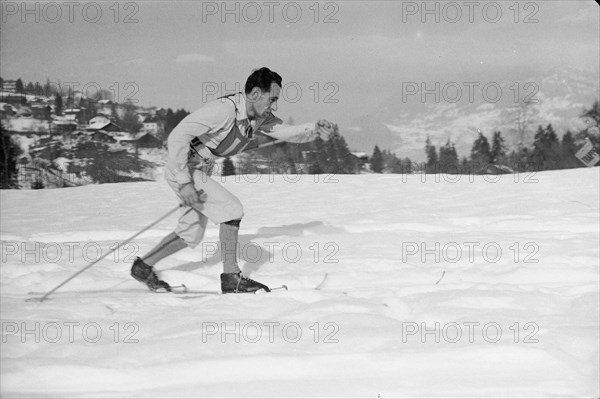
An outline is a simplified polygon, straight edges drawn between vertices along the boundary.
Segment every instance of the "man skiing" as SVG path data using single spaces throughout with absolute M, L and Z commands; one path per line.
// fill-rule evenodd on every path
M 186 247 L 194 248 L 200 243 L 204 235 L 208 220 L 220 225 L 219 237 L 223 266 L 221 277 L 221 289 L 223 293 L 235 293 L 252 292 L 262 289 L 269 291 L 267 286 L 243 276 L 237 264 L 238 231 L 244 210 L 239 199 L 210 177 L 215 158 L 233 155 L 256 147 L 265 142 L 277 140 L 299 143 L 311 141 L 318 137 L 327 140 L 333 131 L 332 124 L 323 120 L 316 123 L 299 126 L 283 125 L 281 120 L 273 115 L 282 86 L 282 76 L 264 67 L 252 72 L 245 85 L 244 92 L 223 97 L 208 103 L 202 108 L 183 119 L 171 132 L 168 139 L 168 160 L 165 173 L 166 180 L 182 202 L 182 211 L 177 227 L 146 255 L 135 260 L 131 269 L 131 275 L 137 280 L 144 283 L 152 290 L 171 291 L 169 284 L 159 279 L 153 266 L 162 259 Z

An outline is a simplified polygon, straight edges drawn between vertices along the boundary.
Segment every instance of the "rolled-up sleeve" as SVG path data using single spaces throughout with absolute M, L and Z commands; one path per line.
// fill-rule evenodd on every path
M 264 121 L 260 126 L 258 130 L 262 133 L 276 140 L 281 140 L 292 143 L 304 143 L 312 141 L 318 136 L 314 130 L 314 124 L 310 123 L 299 125 L 293 125 L 283 124 L 282 120 L 274 116 L 273 116 Z

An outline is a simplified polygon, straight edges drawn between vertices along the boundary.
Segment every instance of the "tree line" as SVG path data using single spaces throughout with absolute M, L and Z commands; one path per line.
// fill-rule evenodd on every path
M 227 157 L 224 161 L 222 175 L 228 175 L 250 173 L 261 173 L 260 165 L 265 173 L 281 173 L 298 174 L 302 173 L 313 174 L 351 174 L 358 173 L 359 167 L 359 161 L 350 151 L 344 137 L 340 134 L 338 125 L 334 123 L 332 136 L 326 141 L 318 138 L 311 142 L 298 144 L 284 142 L 276 145 L 257 149 L 243 154 L 238 157 L 237 166 Z M 291 117 L 287 124 L 293 124 Z
M 600 153 L 600 135 L 598 131 L 600 124 L 600 104 L 596 100 L 591 107 L 585 109 L 580 116 L 589 122 L 585 129 L 575 133 L 568 130 L 560 140 L 551 123 L 545 126 L 539 125 L 535 134 L 533 143 L 529 147 L 522 145 L 509 152 L 501 131 L 493 131 L 491 141 L 480 131 L 472 144 L 469 156 L 459 157 L 454 144 L 450 139 L 443 145 L 438 148 L 431 143 L 431 139 L 427 136 L 424 149 L 426 157 L 426 161 L 420 164 L 412 163 L 409 158 L 399 159 L 393 152 L 382 150 L 376 145 L 370 158 L 371 170 L 376 173 L 411 173 L 417 170 L 426 173 L 469 174 L 491 173 L 490 167 L 495 167 L 494 173 L 501 169 L 505 172 L 518 171 L 537 171 L 576 168 L 585 166 L 575 155 L 584 140 L 590 140 L 596 152 Z

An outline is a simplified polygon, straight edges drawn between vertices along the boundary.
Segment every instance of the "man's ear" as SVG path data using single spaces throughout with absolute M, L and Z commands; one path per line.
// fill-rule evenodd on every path
M 258 87 L 254 87 L 251 91 L 249 97 L 252 101 L 256 101 L 262 94 L 262 92 L 260 88 Z

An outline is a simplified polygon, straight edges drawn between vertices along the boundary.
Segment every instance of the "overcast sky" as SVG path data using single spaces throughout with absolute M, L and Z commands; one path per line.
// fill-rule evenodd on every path
M 218 95 L 235 90 L 236 82 L 242 86 L 252 69 L 266 65 L 281 74 L 284 80 L 284 97 L 277 114 L 286 119 L 291 115 L 298 124 L 326 117 L 349 129 L 355 117 L 372 113 L 398 91 L 402 82 L 441 80 L 469 81 L 498 79 L 521 67 L 562 66 L 598 70 L 600 8 L 591 1 L 568 1 L 428 2 L 424 11 L 420 2 L 365 1 L 333 2 L 229 2 L 225 11 L 222 2 L 139 1 L 135 2 L 81 2 L 27 3 L 25 11 L 21 2 L 2 2 L 1 57 L 1 76 L 5 79 L 21 78 L 25 81 L 75 82 L 82 87 L 100 86 L 117 94 L 120 101 L 130 96 L 141 104 L 195 110 Z

